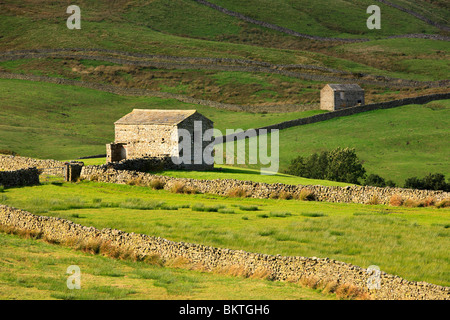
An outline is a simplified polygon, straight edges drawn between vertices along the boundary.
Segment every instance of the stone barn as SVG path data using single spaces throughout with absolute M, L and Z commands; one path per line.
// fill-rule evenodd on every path
M 188 154 L 191 159 L 190 164 L 196 164 L 191 168 L 200 169 L 212 169 L 214 164 L 206 164 L 202 156 L 200 163 L 199 158 L 211 141 L 204 141 L 203 137 L 206 130 L 213 129 L 213 121 L 200 114 L 195 110 L 169 110 L 147 109 L 134 109 L 133 111 L 115 122 L 115 142 L 107 145 L 107 162 L 111 162 L 120 161 L 126 159 L 135 159 L 153 157 L 168 157 L 185 159 Z M 183 145 L 187 145 L 187 139 L 183 139 L 187 131 L 191 140 L 188 143 L 190 150 L 180 147 L 181 141 L 186 140 Z M 188 168 L 189 164 L 183 166 Z
M 364 90 L 357 84 L 328 84 L 320 91 L 320 109 L 325 110 L 333 111 L 365 104 L 364 94 Z

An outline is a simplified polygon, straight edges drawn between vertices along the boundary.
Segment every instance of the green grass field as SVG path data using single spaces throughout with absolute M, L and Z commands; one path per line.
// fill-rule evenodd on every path
M 299 155 L 306 156 L 316 152 L 334 149 L 338 147 L 354 147 L 358 156 L 369 174 L 374 173 L 391 180 L 402 186 L 405 179 L 414 176 L 422 177 L 431 172 L 440 172 L 450 177 L 448 138 L 450 100 L 433 101 L 424 105 L 409 105 L 391 109 L 372 111 L 313 124 L 290 128 L 280 131 L 280 170 L 286 169 L 292 159 Z
M 0 196 L 1 203 L 20 208 L 36 214 L 66 218 L 80 224 L 100 228 L 113 228 L 125 231 L 158 236 L 175 241 L 181 241 L 268 254 L 326 257 L 365 267 L 377 264 L 383 271 L 401 276 L 409 280 L 424 281 L 449 286 L 450 275 L 447 266 L 449 262 L 448 250 L 449 244 L 449 209 L 392 207 L 380 205 L 372 206 L 367 205 L 312 202 L 292 200 L 254 199 L 229 198 L 206 194 L 189 195 L 177 194 L 162 190 L 158 191 L 143 187 L 89 182 L 59 184 L 55 179 L 44 182 L 42 186 L 7 189 Z
M 0 233 L 0 300 L 51 300 L 55 299 L 70 300 L 188 300 L 192 299 L 209 300 L 247 300 L 251 299 L 262 300 L 280 299 L 285 300 L 318 300 L 336 299 L 334 294 L 322 294 L 319 290 L 314 290 L 289 282 L 283 283 L 263 280 L 244 278 L 150 265 L 143 262 L 119 260 L 83 252 L 57 245 L 48 244 L 42 240 L 25 239 Z M 66 285 L 69 276 L 66 272 L 70 265 L 77 265 L 81 272 L 81 290 L 69 290 Z

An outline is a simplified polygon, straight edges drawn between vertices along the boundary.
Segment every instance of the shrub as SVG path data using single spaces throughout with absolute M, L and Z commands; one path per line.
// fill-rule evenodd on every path
M 189 194 L 195 194 L 199 193 L 197 189 L 195 187 L 187 186 L 182 182 L 175 182 L 170 189 L 170 191 L 174 193 Z
M 439 208 L 445 208 L 450 207 L 450 198 L 447 198 L 440 201 L 441 202 L 436 203 L 436 207 Z
M 378 196 L 374 195 L 367 203 L 367 204 L 372 205 L 376 205 L 380 204 L 380 200 L 379 200 Z
M 371 174 L 365 179 L 365 183 L 363 184 L 376 187 L 384 187 L 386 186 L 386 182 L 385 179 L 380 176 L 376 174 Z
M 445 183 L 445 175 L 440 173 L 436 173 L 432 174 L 431 173 L 427 175 L 422 179 L 424 188 L 430 190 L 439 190 L 450 191 L 450 184 Z
M 283 218 L 288 217 L 293 215 L 289 212 L 270 212 L 270 216 L 273 217 L 279 217 Z
M 392 196 L 391 197 L 389 202 L 390 206 L 401 206 L 403 203 L 404 202 L 402 197 L 400 195 L 396 194 Z
M 80 249 L 84 252 L 90 253 L 93 254 L 99 254 L 102 243 L 102 241 L 98 239 L 90 239 L 85 242 L 84 241 L 82 248 Z
M 337 287 L 335 291 L 337 297 L 341 299 L 356 299 L 354 298 L 363 299 L 368 299 L 368 296 L 362 290 L 357 287 L 353 285 L 347 284 L 342 284 Z
M 164 188 L 165 182 L 160 179 L 156 178 L 150 181 L 150 187 L 155 190 L 160 190 Z
M 162 259 L 159 255 L 155 254 L 151 254 L 149 255 L 145 255 L 145 256 L 141 258 L 141 262 L 142 261 L 145 263 L 152 265 L 163 266 L 164 263 Z
M 184 192 L 186 194 L 198 194 L 199 192 L 197 188 L 193 187 L 185 187 Z
M 224 206 L 223 205 L 211 206 L 205 206 L 204 204 L 200 203 L 201 204 L 196 204 L 192 206 L 192 211 L 207 212 L 218 212 L 219 210 L 224 208 Z
M 240 187 L 236 187 L 231 189 L 227 192 L 227 195 L 230 197 L 247 197 L 248 195 L 246 191 L 242 188 Z
M 433 173 L 435 174 L 430 173 L 421 179 L 414 177 L 407 178 L 405 181 L 404 188 L 416 189 L 429 190 L 437 190 L 450 191 L 450 183 L 445 183 L 445 175 L 438 173 Z
M 404 188 L 413 189 L 424 189 L 424 185 L 422 180 L 416 177 L 411 177 L 406 179 L 404 184 Z
M 261 267 L 257 269 L 256 269 L 249 277 L 253 279 L 257 279 L 270 280 L 270 279 L 272 276 L 272 274 L 270 270 Z
M 404 203 L 404 206 L 413 208 L 416 207 L 422 207 L 423 205 L 424 204 L 419 201 L 414 199 L 409 199 L 411 198 L 407 199 Z
M 334 293 L 337 289 L 339 285 L 338 284 L 336 281 L 329 281 L 325 286 L 322 291 L 323 293 L 328 294 Z
M 127 185 L 136 186 L 146 186 L 146 183 L 145 183 L 143 178 L 141 177 L 136 177 L 138 178 L 129 179 L 131 180 L 127 181 Z
M 427 207 L 435 205 L 436 201 L 434 197 L 427 197 L 427 198 L 423 200 L 423 204 L 426 208 Z
M 359 184 L 359 179 L 364 177 L 365 171 L 360 160 L 358 158 L 354 149 L 350 148 L 338 148 L 331 151 L 324 151 L 319 154 L 317 153 L 311 155 L 307 158 L 300 156 L 292 160 L 286 172 L 293 175 L 316 179 L 322 179 Z
M 284 200 L 289 200 L 293 198 L 292 194 L 289 192 L 285 191 L 281 191 L 279 194 L 278 198 Z
M 257 211 L 259 210 L 258 206 L 248 206 L 240 205 L 239 208 L 240 210 L 247 211 Z
M 386 183 L 386 187 L 396 188 L 395 187 L 397 186 L 395 182 L 391 180 L 387 180 Z
M 4 187 L 1 183 L 0 185 L 0 193 L 3 193 L 5 188 Z
M 272 192 L 271 194 L 270 192 L 269 199 L 278 199 L 279 197 L 279 193 L 277 192 Z
M 299 200 L 306 201 L 313 201 L 315 200 L 315 196 L 313 192 L 309 189 L 305 188 L 303 188 L 300 192 L 297 197 Z

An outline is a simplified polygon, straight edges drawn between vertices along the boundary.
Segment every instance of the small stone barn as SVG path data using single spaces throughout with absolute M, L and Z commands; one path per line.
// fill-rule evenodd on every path
M 107 162 L 120 161 L 126 159 L 134 159 L 150 157 L 177 157 L 182 156 L 183 150 L 180 150 L 181 134 L 180 129 L 185 129 L 190 132 L 191 139 L 191 156 L 193 165 L 195 156 L 200 151 L 199 148 L 194 148 L 194 138 L 203 137 L 206 130 L 213 128 L 213 122 L 195 110 L 169 110 L 147 109 L 134 109 L 133 111 L 115 122 L 115 142 L 107 145 Z M 211 142 L 202 140 L 197 143 L 201 143 L 201 153 Z M 196 168 L 203 167 L 209 170 L 213 165 L 196 163 Z
M 364 90 L 357 84 L 328 84 L 320 91 L 320 109 L 333 111 L 365 104 L 364 94 Z

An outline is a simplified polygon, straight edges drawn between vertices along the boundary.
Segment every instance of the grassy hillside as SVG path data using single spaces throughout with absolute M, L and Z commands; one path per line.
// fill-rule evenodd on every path
M 373 111 L 330 120 L 323 122 L 286 129 L 280 132 L 280 169 L 286 169 L 292 159 L 299 155 L 306 156 L 316 152 L 334 149 L 338 147 L 353 147 L 369 173 L 375 173 L 402 185 L 405 179 L 412 176 L 418 176 L 422 177 L 431 172 L 440 172 L 450 177 L 448 138 L 450 100 L 433 101 L 424 105 L 411 105 L 390 109 Z
M 225 133 L 226 129 L 239 128 L 245 129 L 254 128 L 287 120 L 316 114 L 323 111 L 313 111 L 273 114 L 265 114 L 243 113 L 223 110 L 197 105 L 182 103 L 176 100 L 151 97 L 129 97 L 83 88 L 44 83 L 39 83 L 17 80 L 0 80 L 0 95 L 2 102 L 0 113 L 0 149 L 7 149 L 12 150 L 24 156 L 43 158 L 54 158 L 59 160 L 105 153 L 105 144 L 114 140 L 114 122 L 135 108 L 152 109 L 196 109 L 201 113 L 215 122 L 215 127 Z
M 404 12 L 381 3 L 376 3 L 382 10 L 383 26 L 381 30 L 373 31 L 367 29 L 366 21 L 369 16 L 366 12 L 367 6 L 375 4 L 369 0 L 357 1 L 331 2 L 323 0 L 306 0 L 298 1 L 278 0 L 275 6 L 272 2 L 265 0 L 250 0 L 245 2 L 233 0 L 220 1 L 212 0 L 211 2 L 233 11 L 246 15 L 252 18 L 281 26 L 301 33 L 329 37 L 373 37 L 412 33 L 437 33 L 438 29 Z M 219 36 L 234 35 L 249 31 L 254 25 L 248 26 L 237 18 L 229 16 L 192 0 L 136 0 L 132 1 L 118 0 L 113 2 L 107 1 L 92 1 L 82 0 L 77 3 L 83 11 L 83 19 L 87 21 L 100 21 L 107 20 L 121 23 L 129 22 L 169 34 L 214 39 Z M 66 4 L 50 3 L 43 1 L 26 1 L 8 0 L 2 4 L 2 13 L 8 15 L 21 15 L 41 20 L 48 20 L 53 22 L 68 16 L 65 12 Z M 449 12 L 448 8 L 437 2 L 419 1 L 400 1 L 400 5 L 417 10 L 431 20 L 444 23 Z
M 321 111 L 314 111 L 274 114 L 241 113 L 182 103 L 175 100 L 146 97 L 126 97 L 84 88 L 15 80 L 0 80 L 2 87 L 0 94 L 3 104 L 0 114 L 1 123 L 0 130 L 1 136 L 0 149 L 12 150 L 22 155 L 41 158 L 72 159 L 84 156 L 105 153 L 105 145 L 114 139 L 114 122 L 134 108 L 187 109 L 196 109 L 215 122 L 215 127 L 225 133 L 227 128 L 254 128 L 295 118 L 313 115 Z M 285 169 L 293 157 L 338 147 L 354 147 L 369 173 L 376 173 L 402 184 L 405 178 L 412 176 L 423 176 L 430 172 L 441 172 L 449 176 L 448 165 L 449 154 L 447 146 L 449 101 L 445 100 L 421 106 L 406 106 L 388 110 L 381 110 L 284 130 L 280 134 L 280 169 Z
M 68 30 L 64 22 L 68 15 L 60 5 L 34 1 L 24 3 L 10 0 L 4 3 L 0 23 L 0 32 L 2 37 L 1 50 L 40 48 L 100 48 L 180 56 L 200 56 L 250 59 L 278 63 L 323 65 L 349 71 L 412 78 L 416 75 L 421 75 L 420 79 L 441 79 L 439 69 L 447 66 L 435 61 L 433 56 L 427 58 L 427 70 L 421 70 L 407 65 L 399 66 L 394 62 L 399 58 L 397 54 L 383 49 L 393 44 L 407 51 L 428 47 L 433 51 L 445 47 L 448 52 L 448 42 L 419 39 L 409 42 L 410 39 L 390 39 L 386 42 L 370 41 L 366 44 L 384 50 L 384 54 L 368 60 L 361 57 L 355 62 L 355 54 L 340 50 L 334 53 L 328 49 L 340 43 L 320 43 L 285 35 L 281 33 L 243 24 L 238 20 L 201 5 L 192 0 L 118 1 L 108 7 L 106 1 L 82 1 L 78 4 L 83 10 L 82 30 Z M 329 36 L 348 35 L 354 37 L 367 37 L 375 39 L 382 35 L 409 33 L 434 32 L 432 27 L 404 12 L 379 4 L 383 9 L 383 29 L 375 31 L 367 30 L 365 23 L 367 15 L 365 10 L 371 1 L 346 1 L 344 5 L 322 1 L 297 2 L 282 0 L 275 7 L 266 1 L 221 1 L 222 5 L 251 14 L 253 18 L 266 19 L 271 23 L 279 22 L 300 32 Z M 441 16 L 444 9 L 430 5 L 431 18 Z M 417 59 L 415 55 L 407 53 L 401 59 Z M 342 21 L 343 15 L 350 21 Z M 328 11 L 324 15 L 324 6 Z
M 189 195 L 171 193 L 164 190 L 156 191 L 145 187 L 89 182 L 74 183 L 43 183 L 43 186 L 7 189 L 0 196 L 1 203 L 21 208 L 40 215 L 63 217 L 80 224 L 100 228 L 113 228 L 126 231 L 158 236 L 172 240 L 196 243 L 219 247 L 271 254 L 327 257 L 361 266 L 378 265 L 383 271 L 404 277 L 409 280 L 424 281 L 444 285 L 449 285 L 448 255 L 450 236 L 448 209 L 391 207 L 381 205 L 371 206 L 367 205 L 284 200 L 241 198 L 231 198 L 205 194 Z M 203 206 L 210 209 L 203 211 L 196 209 Z
M 372 37 L 411 33 L 433 33 L 439 30 L 406 13 L 377 2 L 367 0 L 359 1 L 332 2 L 324 0 L 311 0 L 293 1 L 285 0 L 277 1 L 276 5 L 270 1 L 252 0 L 248 1 L 228 0 L 211 0 L 211 2 L 233 11 L 241 13 L 255 19 L 275 24 L 302 33 L 326 37 Z M 373 4 L 379 5 L 382 13 L 382 30 L 367 30 L 366 21 L 369 16 L 366 12 L 367 7 Z M 441 20 L 444 16 L 441 8 L 428 5 L 428 12 L 430 20 L 434 18 Z M 415 1 L 402 1 L 408 6 Z

